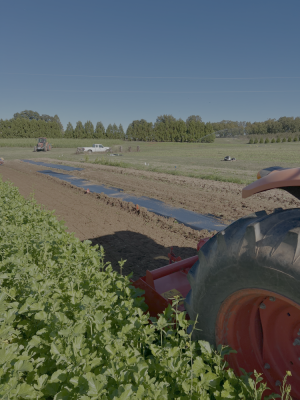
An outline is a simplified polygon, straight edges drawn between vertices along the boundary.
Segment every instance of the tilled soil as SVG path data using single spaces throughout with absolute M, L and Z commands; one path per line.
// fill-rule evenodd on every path
M 265 192 L 246 199 L 242 199 L 242 190 L 244 185 L 227 182 L 221 182 L 173 175 L 148 171 L 142 171 L 126 168 L 113 167 L 101 165 L 83 163 L 67 162 L 68 165 L 84 168 L 84 171 L 74 171 L 70 172 L 71 175 L 86 179 L 96 184 L 106 185 L 122 189 L 127 193 L 139 196 L 145 196 L 161 200 L 170 205 L 187 209 L 201 214 L 212 215 L 218 218 L 223 222 L 227 224 L 239 218 L 257 211 L 264 210 L 268 213 L 279 207 L 286 208 L 292 208 L 299 207 L 299 201 L 287 192 L 278 189 Z M 54 163 L 56 161 L 49 159 L 42 161 Z
M 168 264 L 168 254 L 171 246 L 174 246 L 174 253 L 184 258 L 190 257 L 196 254 L 196 245 L 200 238 L 210 236 L 215 232 L 196 231 L 181 224 L 174 220 L 158 216 L 133 204 L 101 194 L 86 194 L 84 190 L 37 172 L 45 168 L 17 160 L 5 162 L 0 168 L 0 173 L 4 180 L 9 180 L 17 186 L 23 196 L 28 197 L 33 194 L 37 202 L 50 210 L 55 210 L 56 217 L 65 221 L 69 231 L 74 233 L 81 240 L 91 240 L 93 244 L 103 245 L 106 255 L 106 260 L 112 263 L 113 268 L 119 270 L 118 260 L 127 260 L 123 270 L 126 275 L 132 272 L 134 279 L 144 275 L 147 269 L 152 270 Z M 71 175 L 86 179 L 96 184 L 103 184 L 123 189 L 126 193 L 159 199 L 170 205 L 184 208 L 197 212 L 216 216 L 226 223 L 256 211 L 264 209 L 271 213 L 275 207 L 290 208 L 298 207 L 299 201 L 282 190 L 276 190 L 256 195 L 244 201 L 241 196 L 242 185 L 169 175 L 152 172 L 89 164 L 80 164 L 84 171 L 71 171 Z M 42 159 L 49 162 L 60 163 L 53 160 Z M 68 165 L 77 165 L 68 161 Z

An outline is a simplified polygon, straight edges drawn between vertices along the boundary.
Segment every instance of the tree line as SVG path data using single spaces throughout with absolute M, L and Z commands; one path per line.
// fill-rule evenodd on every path
M 80 121 L 76 123 L 75 130 L 69 121 L 64 136 L 70 138 L 100 138 L 121 139 L 131 141 L 149 141 L 172 142 L 195 142 L 204 141 L 209 142 L 214 140 L 212 125 L 209 123 L 205 124 L 199 116 L 191 116 L 185 121 L 175 118 L 171 115 L 162 115 L 157 118 L 154 124 L 143 119 L 134 121 L 130 123 L 125 133 L 121 125 L 111 124 L 105 129 L 102 123 L 98 122 L 95 128 L 90 120 L 84 124 Z
M 7 120 L 0 120 L 0 137 L 5 138 L 31 138 L 41 136 L 45 136 L 51 138 L 90 138 L 99 139 L 103 138 L 133 141 L 149 141 L 172 142 L 198 142 L 202 141 L 209 142 L 214 141 L 213 128 L 212 123 L 204 123 L 200 116 L 191 115 L 186 121 L 174 118 L 172 115 L 165 115 L 159 116 L 154 124 L 143 119 L 134 121 L 130 123 L 125 133 L 122 125 L 110 124 L 105 128 L 102 122 L 97 122 L 96 126 L 90 121 L 83 123 L 79 120 L 74 128 L 70 121 L 64 131 L 58 116 L 39 115 L 37 112 L 26 110 L 22 112 L 14 114 L 14 118 Z
M 280 117 L 278 120 L 274 119 L 269 119 L 263 122 L 258 122 L 250 123 L 248 122 L 245 129 L 247 134 L 269 134 L 286 133 L 284 132 L 291 133 L 300 132 L 300 117 Z
M 249 135 L 261 135 L 270 134 L 287 133 L 291 133 L 300 132 L 300 117 L 281 117 L 278 119 L 269 119 L 265 121 L 261 122 L 257 122 L 235 121 L 225 120 L 216 123 L 212 123 L 214 130 L 220 137 L 225 136 L 230 136 L 246 134 Z
M 73 125 L 69 122 L 65 131 L 64 136 L 66 138 L 92 138 L 99 139 L 103 138 L 114 139 L 118 139 L 125 140 L 125 133 L 122 124 L 118 126 L 115 124 L 109 124 L 106 130 L 102 122 L 97 122 L 95 128 L 91 121 L 87 121 L 84 125 L 80 120 L 76 124 L 75 128 L 73 128 Z
M 69 121 L 65 131 L 58 116 L 53 117 L 45 114 L 40 115 L 37 111 L 26 110 L 19 113 L 15 113 L 13 118 L 9 120 L 4 120 L 0 119 L 0 138 L 35 138 L 39 136 L 45 136 L 51 138 L 90 138 L 99 139 L 104 138 L 134 141 L 184 142 L 214 142 L 215 134 L 219 137 L 242 135 L 258 135 L 300 132 L 300 117 L 282 117 L 277 120 L 272 118 L 262 122 L 254 122 L 223 120 L 219 122 L 209 123 L 211 122 L 204 123 L 199 115 L 191 115 L 185 121 L 181 119 L 177 119 L 171 115 L 162 115 L 157 117 L 154 123 L 148 122 L 144 119 L 131 121 L 125 133 L 122 125 L 110 124 L 105 128 L 102 122 L 97 122 L 95 127 L 91 121 L 84 122 L 78 121 L 75 127 Z
M 29 110 L 25 110 L 20 113 L 15 113 L 13 118 L 8 120 L 0 119 L 0 138 L 35 138 L 41 136 L 45 136 L 51 138 L 58 138 L 64 136 L 64 131 L 63 126 L 58 116 L 56 115 L 53 117 L 45 114 L 41 115 L 37 112 Z
M 178 120 L 171 115 L 162 115 L 157 118 L 154 124 L 143 119 L 133 121 L 128 127 L 126 133 L 126 139 L 134 141 L 147 141 L 170 142 L 210 142 L 214 141 L 213 128 L 211 123 L 204 123 L 200 116 L 191 115 L 186 121 L 179 119 Z

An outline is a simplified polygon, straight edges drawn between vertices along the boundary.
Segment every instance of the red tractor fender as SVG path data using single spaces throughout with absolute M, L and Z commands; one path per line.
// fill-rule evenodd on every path
M 300 187 L 300 168 L 277 169 L 271 170 L 270 167 L 270 171 L 264 170 L 260 171 L 257 176 L 258 180 L 254 182 L 243 188 L 242 193 L 242 197 L 245 198 L 249 197 L 257 193 L 265 191 L 276 188 L 281 188 L 286 190 L 297 197 L 295 187 Z M 262 175 L 263 172 L 265 176 L 261 177 Z

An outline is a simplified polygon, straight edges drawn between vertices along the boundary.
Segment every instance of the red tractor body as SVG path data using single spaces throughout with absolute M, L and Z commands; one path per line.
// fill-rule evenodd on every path
M 300 208 L 283 210 L 277 209 L 269 215 L 261 211 L 239 219 L 211 238 L 202 239 L 197 246 L 198 255 L 184 260 L 174 256 L 171 249 L 169 256 L 170 264 L 153 271 L 147 271 L 145 276 L 132 283 L 134 286 L 145 291 L 144 295 L 150 316 L 155 317 L 171 304 L 175 294 L 183 298 L 178 310 L 188 312 L 187 318 L 198 321 L 193 340 L 206 340 L 215 345 L 224 345 L 232 348 L 238 352 L 227 356 L 227 360 L 238 376 L 242 368 L 248 372 L 256 371 L 262 373 L 271 391 L 279 393 L 286 371 L 291 371 L 292 375 L 289 379 L 292 389 L 292 398 L 300 400 Z M 275 188 L 281 188 L 300 199 L 300 168 L 287 169 L 279 167 L 271 167 L 258 172 L 258 180 L 244 188 L 242 194 L 245 198 L 257 193 Z

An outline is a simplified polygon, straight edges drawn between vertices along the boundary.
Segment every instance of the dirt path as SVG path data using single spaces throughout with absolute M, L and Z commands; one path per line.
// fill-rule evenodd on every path
M 36 200 L 50 210 L 55 210 L 56 217 L 65 221 L 69 231 L 74 233 L 81 240 L 89 240 L 104 247 L 106 254 L 106 260 L 111 262 L 114 268 L 119 270 L 118 263 L 121 258 L 127 260 L 124 270 L 125 275 L 133 271 L 135 278 L 145 275 L 146 269 L 153 270 L 168 263 L 168 254 L 170 247 L 174 245 L 174 252 L 185 258 L 195 255 L 198 240 L 209 235 L 208 231 L 195 231 L 180 224 L 173 220 L 157 216 L 142 209 L 138 211 L 133 204 L 110 198 L 102 194 L 85 194 L 83 190 L 76 188 L 69 184 L 36 172 L 45 168 L 18 161 L 7 161 L 0 169 L 0 173 L 4 180 L 9 180 L 17 186 L 23 196 L 28 197 L 33 193 Z M 290 208 L 299 206 L 299 202 L 290 195 L 280 190 L 271 191 L 245 200 L 241 199 L 241 185 L 203 180 L 142 171 L 97 165 L 79 165 L 85 170 L 70 173 L 98 184 L 105 184 L 124 189 L 128 193 L 160 199 L 171 205 L 182 207 L 197 212 L 219 216 L 225 221 L 234 220 L 255 211 L 265 209 L 270 212 L 277 207 Z

